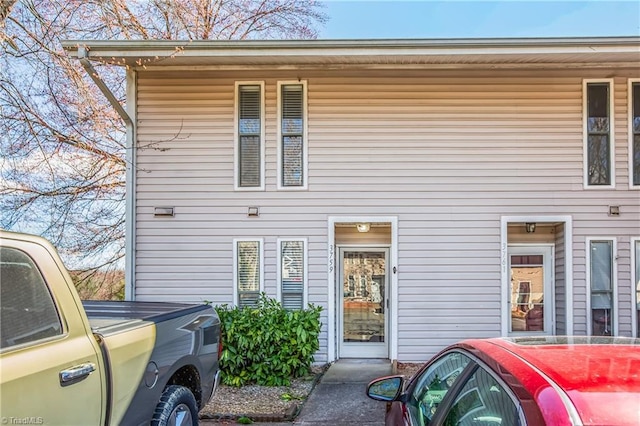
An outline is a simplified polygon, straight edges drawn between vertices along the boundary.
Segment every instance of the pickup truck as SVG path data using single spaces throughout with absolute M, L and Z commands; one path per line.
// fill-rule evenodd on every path
M 69 275 L 55 249 L 50 243 L 39 237 L 0 230 L 0 413 L 2 424 L 113 425 L 198 425 L 198 411 L 212 398 L 219 381 L 218 362 L 222 348 L 219 317 L 211 306 L 170 303 L 140 302 L 81 301 Z

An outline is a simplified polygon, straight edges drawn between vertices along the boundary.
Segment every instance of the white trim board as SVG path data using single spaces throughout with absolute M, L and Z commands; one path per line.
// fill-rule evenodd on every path
M 282 248 L 281 246 L 282 242 L 287 242 L 291 241 L 303 243 L 303 294 L 302 309 L 306 309 L 308 304 L 308 283 L 309 285 L 308 276 L 308 238 L 286 238 L 277 238 L 276 247 L 277 252 L 276 255 L 277 262 L 276 267 L 276 275 L 277 279 L 276 286 L 276 295 L 278 302 L 282 303 Z
M 327 350 L 328 363 L 337 360 L 337 348 L 336 315 L 337 309 L 336 280 L 338 253 L 335 242 L 335 225 L 341 223 L 359 223 L 363 222 L 376 223 L 389 223 L 391 227 L 391 242 L 389 249 L 390 290 L 389 295 L 390 300 L 389 313 L 389 360 L 398 360 L 398 250 L 398 216 L 329 216 L 327 220 L 328 229 L 327 254 L 328 299 L 327 314 L 328 339 Z
M 266 97 L 265 92 L 265 81 L 235 81 L 234 88 L 234 179 L 234 191 L 264 191 L 266 178 L 265 173 L 266 168 L 265 163 L 266 144 L 265 119 L 266 115 L 265 111 L 266 107 L 265 101 Z M 240 86 L 255 86 L 260 86 L 260 178 L 260 185 L 253 187 L 240 187 L 240 166 L 239 162 L 240 158 L 239 137 L 239 90 Z
M 556 325 L 556 310 L 555 293 L 556 289 L 555 278 L 555 268 L 554 264 L 555 254 L 555 244 L 551 243 L 516 243 L 508 245 L 509 250 L 508 254 L 522 255 L 523 254 L 543 254 L 544 258 L 543 269 L 544 267 L 544 286 L 543 290 L 544 298 L 544 326 L 545 330 L 542 332 L 518 331 L 508 331 L 510 336 L 539 336 L 543 335 L 550 336 L 555 334 Z M 508 258 L 509 265 L 511 266 L 510 259 Z M 510 290 L 508 297 L 512 296 Z M 513 306 L 509 303 L 509 309 Z
M 233 300 L 234 306 L 239 306 L 238 287 L 238 242 L 259 242 L 259 248 L 258 253 L 259 257 L 259 269 L 260 273 L 259 280 L 259 289 L 260 293 L 264 292 L 264 273 L 265 275 L 264 266 L 264 238 L 234 238 L 233 241 Z
M 588 236 L 585 240 L 585 266 L 586 288 L 586 324 L 587 336 L 592 336 L 593 331 L 592 326 L 591 297 L 591 256 L 590 243 L 596 241 L 610 241 L 612 244 L 612 251 L 611 256 L 612 266 L 612 295 L 611 324 L 612 328 L 611 333 L 612 336 L 618 336 L 619 327 L 620 310 L 618 304 L 618 253 L 617 238 L 609 236 L 595 237 Z
M 509 335 L 508 329 L 509 321 L 509 288 L 510 280 L 508 256 L 508 224 L 513 223 L 525 223 L 529 222 L 542 223 L 564 223 L 565 269 L 565 284 L 566 298 L 565 302 L 566 318 L 566 334 L 572 335 L 574 331 L 573 288 L 573 237 L 572 216 L 535 216 L 501 216 L 501 232 L 500 243 L 501 257 L 500 261 L 501 269 L 501 335 L 505 337 Z
M 307 80 L 293 81 L 278 81 L 277 84 L 277 175 L 277 189 L 286 191 L 307 190 L 308 188 L 308 115 Z M 301 186 L 283 186 L 283 153 L 282 130 L 282 87 L 289 85 L 302 85 L 303 118 L 302 151 L 302 170 L 303 178 Z
M 615 90 L 613 78 L 604 78 L 602 79 L 583 79 L 582 84 L 582 111 L 583 133 L 583 189 L 615 189 L 616 168 L 615 157 L 615 101 L 614 94 Z M 610 185 L 588 185 L 588 129 L 587 124 L 588 104 L 587 89 L 588 85 L 594 83 L 604 83 L 608 84 L 609 94 L 609 141 Z

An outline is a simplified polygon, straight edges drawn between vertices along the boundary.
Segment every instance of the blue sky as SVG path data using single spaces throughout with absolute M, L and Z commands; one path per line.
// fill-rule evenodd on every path
M 319 35 L 319 39 L 390 38 L 467 38 L 490 37 L 556 37 L 585 36 L 640 36 L 640 1 L 535 1 L 374 1 L 370 0 L 350 1 L 327 0 L 325 10 L 330 18 Z

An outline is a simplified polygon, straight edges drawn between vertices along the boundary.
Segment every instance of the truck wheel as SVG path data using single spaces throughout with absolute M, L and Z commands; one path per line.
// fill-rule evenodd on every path
M 151 426 L 198 426 L 198 412 L 195 399 L 192 393 L 187 387 L 172 385 L 165 389 L 155 410 L 153 418 L 151 422 Z

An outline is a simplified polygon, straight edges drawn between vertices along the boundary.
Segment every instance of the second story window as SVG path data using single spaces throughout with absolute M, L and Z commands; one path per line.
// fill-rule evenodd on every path
M 306 81 L 292 83 L 278 82 L 279 144 L 278 161 L 279 165 L 278 176 L 278 188 L 283 189 L 304 189 L 307 185 L 306 171 L 307 167 L 306 104 Z
M 631 186 L 640 187 L 640 81 L 630 81 L 629 92 L 630 101 L 629 105 L 630 123 L 630 151 L 630 170 Z
M 608 81 L 599 81 L 595 82 L 585 81 L 584 95 L 585 109 L 584 125 L 585 151 L 585 184 L 589 187 L 595 187 L 599 186 L 610 187 L 614 186 L 613 171 L 613 119 L 611 111 L 611 99 L 612 83 Z
M 236 189 L 264 189 L 264 124 L 263 97 L 264 87 L 263 82 L 257 83 L 236 83 L 236 120 L 237 130 L 235 162 L 236 166 Z

